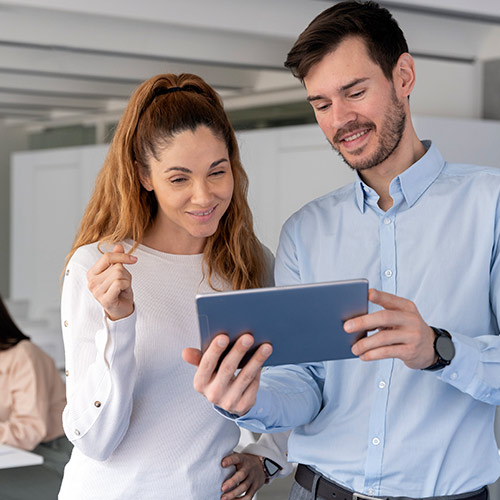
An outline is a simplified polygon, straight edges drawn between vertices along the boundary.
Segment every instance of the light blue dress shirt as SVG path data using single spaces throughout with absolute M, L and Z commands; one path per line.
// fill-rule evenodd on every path
M 423 497 L 454 494 L 475 490 L 496 480 L 500 473 L 500 458 L 494 436 L 494 406 L 500 404 L 500 341 L 498 320 L 500 312 L 500 169 L 446 163 L 434 145 L 424 141 L 427 152 L 421 159 L 391 182 L 390 191 L 394 204 L 386 213 L 377 206 L 378 195 L 358 178 L 355 182 L 313 201 L 292 216 L 283 227 L 277 254 L 275 276 L 277 286 L 368 277 L 370 286 L 414 301 L 426 323 L 450 331 L 456 350 L 456 356 L 448 367 L 436 372 L 409 369 L 402 361 L 395 359 L 367 362 L 358 359 L 269 368 L 263 372 L 256 404 L 248 414 L 236 420 L 241 426 L 257 432 L 274 432 L 296 427 L 289 440 L 289 461 L 311 464 L 318 471 L 351 489 L 368 495 Z M 378 307 L 370 303 L 371 312 Z

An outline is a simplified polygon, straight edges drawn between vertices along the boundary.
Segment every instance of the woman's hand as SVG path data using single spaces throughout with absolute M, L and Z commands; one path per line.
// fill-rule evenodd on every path
M 236 471 L 234 475 L 223 483 L 222 488 L 223 494 L 220 500 L 232 500 L 236 498 L 244 500 L 251 500 L 256 492 L 265 484 L 266 478 L 260 457 L 251 454 L 243 453 L 234 453 L 222 459 L 222 467 L 228 467 L 232 465 L 236 466 Z
M 125 253 L 122 244 L 116 244 L 112 252 L 105 253 L 87 273 L 88 285 L 89 289 L 98 302 L 102 305 L 107 316 L 114 321 L 124 318 L 132 314 L 134 309 L 133 294 L 131 283 L 132 278 L 130 273 L 125 269 L 124 264 L 133 264 L 137 261 L 136 257 Z

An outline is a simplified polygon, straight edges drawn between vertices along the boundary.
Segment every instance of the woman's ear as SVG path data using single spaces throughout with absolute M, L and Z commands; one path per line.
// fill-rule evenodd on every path
M 135 162 L 135 163 L 141 184 L 147 191 L 153 191 L 153 187 L 150 178 L 150 172 L 148 168 L 143 166 L 136 161 Z
M 393 81 L 397 94 L 401 97 L 409 97 L 415 84 L 415 66 L 413 57 L 408 53 L 403 53 L 399 58 L 393 71 Z

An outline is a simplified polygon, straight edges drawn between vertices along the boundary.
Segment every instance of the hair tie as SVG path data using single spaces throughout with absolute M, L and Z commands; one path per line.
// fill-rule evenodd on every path
M 202 90 L 197 87 L 193 85 L 189 84 L 182 87 L 177 87 L 179 86 L 167 88 L 163 87 L 155 88 L 154 91 L 154 96 L 153 98 L 171 93 L 182 91 L 190 92 L 194 92 L 200 94 L 202 94 Z
M 160 96 L 182 91 L 189 92 L 193 92 L 203 96 L 203 91 L 196 86 L 191 84 L 188 84 L 182 87 L 177 86 L 168 88 L 164 87 L 158 87 L 154 89 L 150 98 L 147 103 L 140 112 L 138 120 L 140 120 L 145 111 L 149 108 L 155 99 Z

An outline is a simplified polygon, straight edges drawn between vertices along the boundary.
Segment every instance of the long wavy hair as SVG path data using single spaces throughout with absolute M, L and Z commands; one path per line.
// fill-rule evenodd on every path
M 97 178 L 94 192 L 87 206 L 71 249 L 66 259 L 67 263 L 77 248 L 90 243 L 115 243 L 128 239 L 135 241 L 131 253 L 142 240 L 146 229 L 151 225 L 158 211 L 158 205 L 154 192 L 147 191 L 141 184 L 138 169 L 143 168 L 149 169 L 148 162 L 153 157 L 159 160 L 159 154 L 177 134 L 188 130 L 194 131 L 200 126 L 206 126 L 218 137 L 224 141 L 228 150 L 234 181 L 234 189 L 232 199 L 214 234 L 208 238 L 204 250 L 204 263 L 209 284 L 215 289 L 212 279 L 215 275 L 231 285 L 234 290 L 263 286 L 266 274 L 264 254 L 260 243 L 254 233 L 252 215 L 247 201 L 248 179 L 241 163 L 237 141 L 219 96 L 204 80 L 194 74 L 160 74 L 149 79 L 139 86 L 132 96 L 118 125 L 103 166 Z
M 30 338 L 23 333 L 18 327 L 10 315 L 0 295 L 0 351 L 8 350 L 16 345 L 23 340 L 30 340 Z

